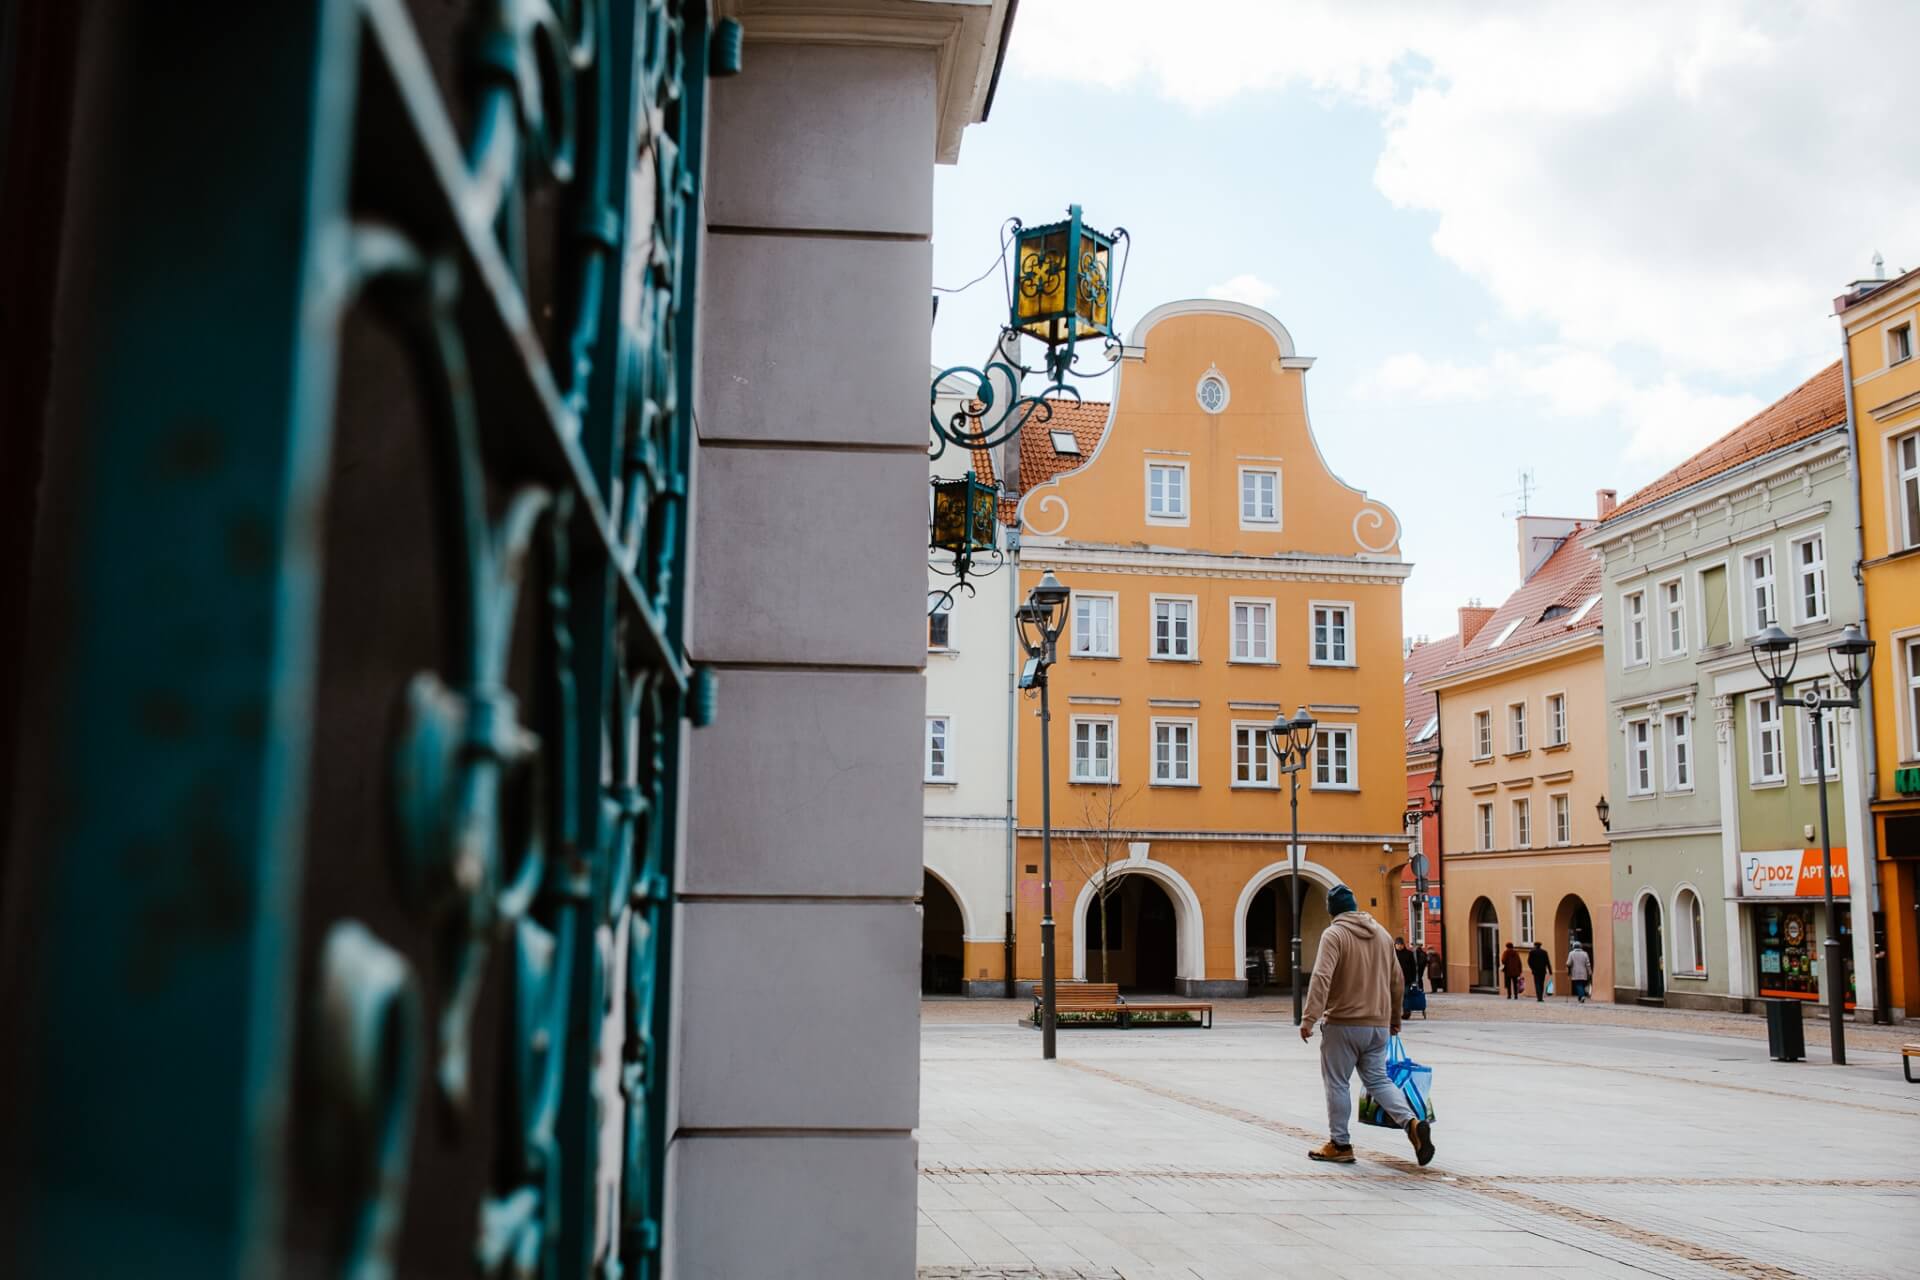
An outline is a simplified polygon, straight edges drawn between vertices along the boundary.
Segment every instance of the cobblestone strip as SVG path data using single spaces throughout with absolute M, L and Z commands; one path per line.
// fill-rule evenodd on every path
M 917 1280 L 1126 1280 L 1123 1274 L 1110 1268 L 1078 1269 L 1015 1267 L 965 1267 L 931 1266 L 919 1268 L 916 1273 Z
M 1501 1216 L 1517 1227 L 1541 1234 L 1539 1218 L 1558 1219 L 1632 1246 L 1666 1255 L 1672 1260 L 1752 1280 L 1810 1280 L 1801 1273 L 1699 1243 L 1634 1226 L 1588 1210 L 1524 1192 L 1491 1179 L 1468 1175 L 1448 1175 L 1399 1158 L 1355 1150 L 1359 1160 L 1397 1170 L 1404 1176 L 1437 1184 L 1432 1190 L 1445 1196 L 1491 1201 L 1520 1212 Z M 1313 1145 L 1320 1138 L 1316 1132 L 1239 1108 L 1083 1063 L 1063 1060 L 1061 1065 Z M 1645 1266 L 1646 1259 L 1623 1256 L 1595 1247 L 1589 1239 L 1571 1239 L 1564 1235 L 1547 1237 L 1631 1265 Z M 1672 1275 L 1699 1274 L 1691 1267 Z
M 1837 1098 L 1699 1078 L 1694 1076 L 1670 1074 L 1641 1068 L 1602 1064 L 1582 1063 L 1582 1070 L 1595 1070 L 1642 1077 L 1670 1084 L 1688 1084 L 1798 1102 L 1808 1102 L 1849 1108 L 1860 1111 L 1892 1116 L 1907 1120 L 1920 1119 L 1920 1112 Z M 1476 1048 L 1476 1052 L 1546 1065 L 1563 1066 L 1564 1061 L 1510 1050 Z
M 1141 1169 L 1110 1169 L 928 1165 L 921 1170 L 921 1176 L 944 1182 L 975 1182 L 1014 1179 L 1122 1179 L 1146 1182 L 1161 1180 L 1245 1181 L 1324 1181 L 1329 1174 L 1317 1171 Z M 1718 1177 L 1680 1177 L 1660 1175 L 1570 1175 L 1514 1174 L 1510 1175 L 1474 1175 L 1477 1182 L 1535 1185 L 1612 1186 L 1746 1187 L 1800 1189 L 1845 1188 L 1897 1190 L 1920 1190 L 1920 1179 Z M 1376 1174 L 1353 1172 L 1335 1175 L 1367 1181 L 1395 1181 L 1404 1175 L 1400 1171 Z

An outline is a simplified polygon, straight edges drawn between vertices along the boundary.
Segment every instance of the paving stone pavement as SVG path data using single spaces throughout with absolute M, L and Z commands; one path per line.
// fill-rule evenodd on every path
M 1314 1166 L 1304 1154 L 1326 1136 L 1316 1050 L 1280 1020 L 1223 1020 L 1213 1031 L 1062 1031 L 1058 1062 L 1040 1061 L 1038 1034 L 1014 1026 L 1006 1002 L 973 1002 L 972 1022 L 945 1005 L 923 1027 L 919 1259 L 921 1280 L 1246 1280 L 1296 1274 L 1336 1277 L 1670 1277 L 1676 1280 L 1863 1280 L 1920 1275 L 1920 1087 L 1903 1083 L 1896 1053 L 1849 1043 L 1851 1066 L 1771 1063 L 1743 1020 L 1714 1035 L 1697 1022 L 1522 1020 L 1507 1009 L 1478 1020 L 1465 1006 L 1406 1032 L 1412 1055 L 1435 1069 L 1437 1161 L 1421 1170 L 1401 1134 L 1355 1125 L 1356 1166 Z

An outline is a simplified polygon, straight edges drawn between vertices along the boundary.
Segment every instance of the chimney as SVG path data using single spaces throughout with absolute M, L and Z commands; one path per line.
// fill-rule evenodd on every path
M 1496 612 L 1495 608 L 1482 606 L 1476 598 L 1458 610 L 1458 623 L 1461 648 L 1469 644 L 1486 623 Z
M 1609 488 L 1604 488 L 1596 490 L 1596 514 L 1598 519 L 1604 520 L 1614 511 L 1618 504 L 1618 497 L 1617 490 Z

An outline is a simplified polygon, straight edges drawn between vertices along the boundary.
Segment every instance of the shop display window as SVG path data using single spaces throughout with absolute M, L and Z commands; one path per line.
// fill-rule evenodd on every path
M 1815 1001 L 1820 997 L 1819 965 L 1820 949 L 1816 926 L 1816 913 L 1812 907 L 1769 907 L 1758 911 L 1756 921 L 1758 972 L 1757 990 L 1762 997 L 1787 998 Z M 1839 907 L 1840 935 L 1845 983 L 1845 1007 L 1851 1009 L 1855 1003 L 1851 957 L 1850 910 Z

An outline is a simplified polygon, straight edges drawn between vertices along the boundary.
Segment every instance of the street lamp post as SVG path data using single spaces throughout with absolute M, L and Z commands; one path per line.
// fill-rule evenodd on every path
M 1436 768 L 1436 775 L 1429 781 L 1428 789 L 1431 806 L 1422 806 L 1416 801 L 1409 803 L 1403 821 L 1411 836 L 1417 837 L 1418 828 L 1427 818 L 1439 818 L 1444 786 Z M 1423 918 L 1429 893 L 1429 871 L 1436 863 L 1427 859 L 1424 848 L 1413 857 L 1413 869 L 1416 879 L 1416 895 L 1419 901 L 1418 908 Z M 1443 855 L 1443 840 L 1436 828 L 1436 854 Z M 1442 916 L 1442 934 L 1444 946 L 1444 916 Z
M 1043 1058 L 1050 1061 L 1056 1057 L 1056 962 L 1051 853 L 1049 706 L 1047 673 L 1056 660 L 1056 643 L 1065 623 L 1070 593 L 1049 569 L 1031 591 L 1027 602 L 1014 612 L 1021 642 L 1028 658 L 1018 682 L 1022 690 L 1037 689 L 1040 697 L 1040 742 L 1042 818 L 1042 904 L 1041 937 Z
M 1833 876 L 1826 780 L 1828 755 L 1823 730 L 1823 715 L 1832 709 L 1860 707 L 1859 691 L 1871 674 L 1874 646 L 1857 625 L 1849 625 L 1828 648 L 1829 665 L 1836 680 L 1846 688 L 1846 697 L 1831 697 L 1818 684 L 1802 698 L 1786 696 L 1797 662 L 1798 642 L 1775 623 L 1770 623 L 1750 645 L 1753 662 L 1781 705 L 1802 707 L 1811 717 L 1811 737 L 1816 765 L 1826 929 L 1823 951 L 1829 1012 L 1831 1061 L 1835 1065 L 1845 1065 L 1841 947 L 1833 888 Z
M 1291 952 L 1293 1021 L 1296 1026 L 1301 1024 L 1303 995 L 1300 980 L 1302 952 L 1298 822 L 1298 777 L 1310 756 L 1315 736 L 1315 722 L 1303 704 L 1290 721 L 1277 716 L 1268 732 L 1269 746 L 1279 761 L 1279 769 L 1288 775 L 1290 786 L 1290 848 L 1292 923 Z

